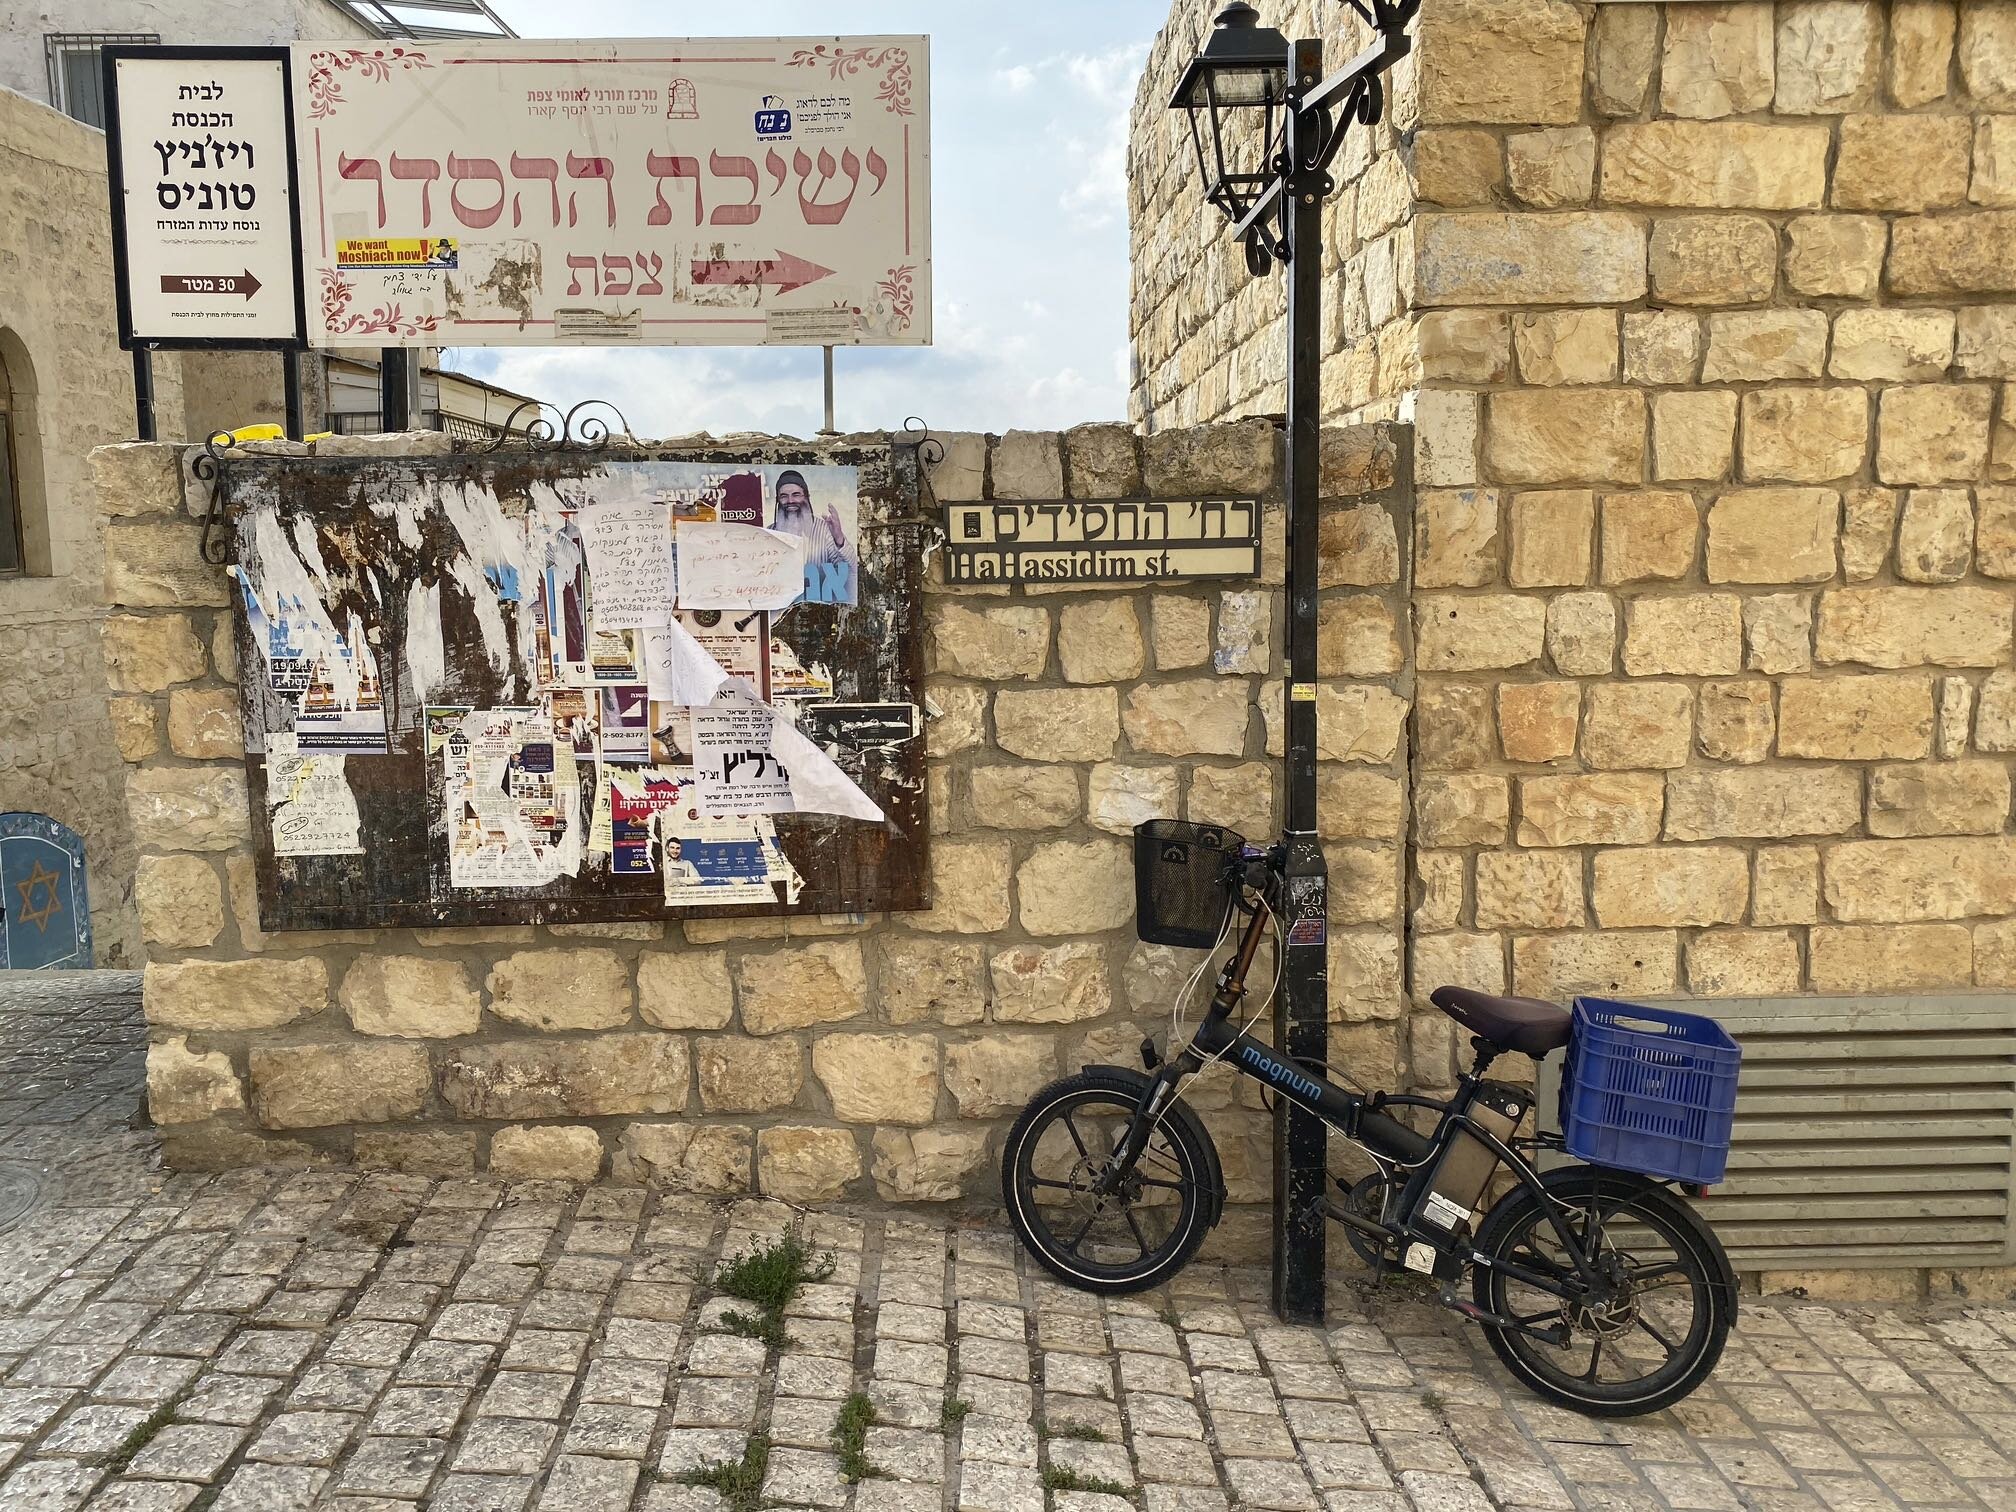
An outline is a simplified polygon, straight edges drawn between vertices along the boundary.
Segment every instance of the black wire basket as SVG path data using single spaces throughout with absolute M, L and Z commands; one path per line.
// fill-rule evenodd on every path
M 1209 948 L 1217 943 L 1232 902 L 1236 865 L 1245 843 L 1243 836 L 1226 828 L 1168 820 L 1150 820 L 1134 829 L 1134 858 L 1137 936 L 1144 942 L 1190 948 Z

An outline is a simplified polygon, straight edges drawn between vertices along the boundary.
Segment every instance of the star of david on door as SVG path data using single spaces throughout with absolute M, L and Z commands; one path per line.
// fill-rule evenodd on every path
M 42 934 L 47 932 L 50 919 L 62 912 L 62 901 L 57 889 L 63 878 L 61 874 L 49 870 L 38 860 L 27 878 L 16 883 L 22 898 L 22 907 L 16 917 L 23 923 L 33 923 Z M 34 898 L 38 887 L 42 892 L 42 902 L 38 908 Z

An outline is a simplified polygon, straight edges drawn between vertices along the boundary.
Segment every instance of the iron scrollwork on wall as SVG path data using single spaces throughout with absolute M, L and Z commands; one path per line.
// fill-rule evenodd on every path
M 610 402 L 592 398 L 564 410 L 546 401 L 528 400 L 516 407 L 506 419 L 500 432 L 482 451 L 492 454 L 518 442 L 536 454 L 566 451 L 595 452 L 609 447 L 618 426 L 624 439 L 631 445 L 640 445 L 621 410 Z M 519 430 L 518 421 L 528 411 L 534 416 Z M 615 417 L 615 427 L 599 412 L 605 410 Z
M 216 431 L 206 438 L 202 453 L 191 462 L 191 471 L 195 477 L 210 486 L 210 498 L 199 543 L 199 553 L 204 561 L 212 565 L 223 566 L 229 562 L 231 553 L 228 535 L 217 533 L 218 520 L 228 513 L 228 481 L 222 464 L 225 454 L 238 446 L 236 439 L 230 432 Z

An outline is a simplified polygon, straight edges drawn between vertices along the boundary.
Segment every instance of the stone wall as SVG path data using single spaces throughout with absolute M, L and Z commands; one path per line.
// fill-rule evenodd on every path
M 103 570 L 97 498 L 86 458 L 93 447 L 129 436 L 133 412 L 130 358 L 118 349 L 102 133 L 0 88 L 0 347 L 13 393 L 16 461 L 23 507 L 27 573 L 0 577 L 0 809 L 43 813 L 77 830 L 85 844 L 99 964 L 137 965 L 140 944 L 132 896 L 133 850 L 123 802 L 124 777 L 107 712 L 106 677 L 96 630 Z M 180 411 L 179 364 L 157 358 L 157 385 L 164 407 Z
M 2011 629 L 2016 603 L 2016 210 L 2016 4 L 1791 0 L 1780 3 L 1571 5 L 1558 0 L 1429 0 L 1421 31 L 1418 123 L 1396 153 L 1409 175 L 1418 386 L 1408 399 L 1420 442 L 1413 611 L 1419 639 L 1411 983 L 1423 990 L 1445 979 L 1548 996 L 1587 990 L 1640 994 L 1900 993 L 2016 983 L 2008 754 L 2016 745 Z M 1157 402 L 1236 414 L 1204 379 Z M 1136 158 L 1163 130 L 1146 96 L 1136 120 Z M 1153 305 L 1135 309 L 1144 361 L 1159 352 Z M 1361 351 L 1387 338 L 1369 321 L 1350 330 Z M 1181 6 L 1164 42 L 1193 24 Z
M 194 559 L 200 491 L 185 492 L 184 452 L 164 445 L 101 450 L 114 613 L 104 628 L 140 867 L 151 1112 L 178 1164 L 327 1158 L 411 1169 L 636 1177 L 690 1190 L 934 1200 L 992 1192 L 999 1133 L 1039 1084 L 1090 1059 L 1133 1063 L 1144 1031 L 1166 1032 L 1171 997 L 1198 957 L 1135 942 L 1129 833 L 1141 818 L 1186 817 L 1272 835 L 1278 782 L 1283 544 L 1276 428 L 1259 422 L 1138 437 L 1126 426 L 949 438 L 931 481 L 943 500 L 1252 494 L 1266 500 L 1266 556 L 1260 578 L 1133 588 L 945 588 L 938 565 L 926 610 L 933 907 L 888 917 L 264 934 L 257 924 L 225 574 Z M 1400 979 L 1408 643 L 1404 611 L 1405 433 L 1370 426 L 1324 436 L 1321 807 L 1333 876 L 1331 980 L 1337 1060 L 1364 1079 L 1448 1082 L 1449 1042 L 1437 1014 L 1409 1018 Z M 1237 1202 L 1266 1197 L 1269 1123 L 1251 1089 L 1221 1071 L 1192 1094 L 1218 1138 Z M 389 454 L 445 445 L 427 436 L 321 445 Z
M 1205 204 L 1187 119 L 1167 106 L 1177 80 L 1200 46 L 1223 0 L 1179 0 L 1153 45 L 1137 90 L 1128 160 L 1132 253 L 1130 417 L 1144 431 L 1286 410 L 1285 280 L 1281 274 L 1254 279 L 1222 213 Z M 1331 170 L 1340 187 L 1326 208 L 1323 415 L 1331 423 L 1393 418 L 1420 377 L 1414 321 L 1414 192 L 1407 143 L 1422 113 L 1420 72 L 1410 55 L 1389 76 L 1387 117 L 1374 127 L 1354 129 Z M 1265 6 L 1262 21 L 1292 38 L 1322 37 L 1328 68 L 1335 68 L 1365 45 L 1368 35 L 1347 7 L 1325 0 Z M 1431 99 L 1447 92 L 1448 80 L 1430 80 Z
M 2016 440 L 2004 380 L 2016 376 L 2016 237 L 2009 160 L 2016 108 L 2016 5 L 1788 3 L 1524 6 L 1559 23 L 1560 47 L 1522 72 L 1519 109 L 1445 122 L 1496 167 L 1471 187 L 1422 185 L 1417 276 L 1424 369 L 1416 611 L 1422 634 L 1417 837 L 1423 881 L 1414 972 L 1552 996 L 1584 989 L 1642 994 L 1896 993 L 2016 983 L 2007 753 L 2016 747 L 2016 674 L 2010 671 L 2016 549 Z

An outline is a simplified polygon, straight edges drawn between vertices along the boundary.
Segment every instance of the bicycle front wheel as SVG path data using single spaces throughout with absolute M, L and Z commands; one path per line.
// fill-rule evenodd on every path
M 1209 1228 L 1204 1190 L 1212 1164 L 1202 1143 L 1207 1137 L 1183 1108 L 1166 1113 L 1133 1170 L 1105 1193 L 1097 1191 L 1148 1084 L 1146 1080 L 1098 1069 L 1052 1083 L 1037 1094 L 1012 1127 L 1004 1148 L 1002 1178 L 1009 1218 L 1019 1238 L 1051 1273 L 1075 1288 L 1113 1296 L 1151 1289 L 1179 1271 L 1195 1253 Z
M 1564 1329 L 1566 1339 L 1559 1346 L 1519 1329 L 1484 1325 L 1488 1341 L 1506 1366 L 1543 1397 L 1589 1416 L 1634 1416 L 1657 1411 L 1687 1396 L 1713 1372 L 1734 1321 L 1737 1301 L 1733 1274 L 1716 1237 L 1683 1200 L 1644 1177 L 1589 1166 L 1550 1171 L 1542 1180 L 1559 1213 L 1610 1289 L 1603 1302 L 1572 1302 L 1487 1266 L 1475 1268 L 1474 1300 L 1488 1311 L 1532 1327 Z M 1566 1284 L 1576 1272 L 1542 1203 L 1526 1186 L 1514 1188 L 1487 1215 L 1475 1245 L 1481 1253 Z

